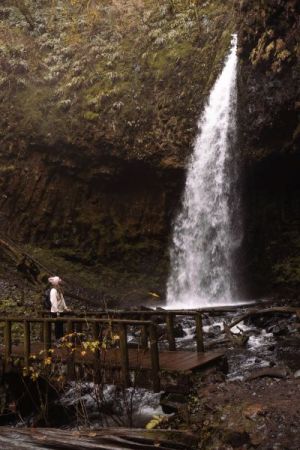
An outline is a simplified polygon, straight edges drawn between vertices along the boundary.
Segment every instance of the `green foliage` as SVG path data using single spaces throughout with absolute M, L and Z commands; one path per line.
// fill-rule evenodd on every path
M 0 53 L 3 60 L 0 87 L 9 86 L 1 94 L 1 127 L 4 131 L 7 123 L 16 136 L 30 134 L 31 140 L 53 145 L 57 140 L 76 145 L 85 144 L 91 147 L 102 139 L 117 146 L 121 135 L 123 148 L 137 157 L 157 152 L 159 143 L 161 148 L 176 148 L 180 145 L 186 151 L 193 137 L 195 122 L 202 100 L 202 94 L 213 82 L 228 46 L 233 23 L 231 8 L 220 0 L 212 0 L 202 3 L 191 1 L 169 1 L 109 0 L 102 2 L 75 0 L 46 2 L 39 0 L 33 5 L 26 4 L 34 27 L 29 26 L 25 16 L 10 6 L 4 8 L 8 15 L 0 30 Z M 164 114 L 175 117 L 177 121 L 170 134 L 166 131 L 168 126 L 162 114 L 162 107 Z M 220 33 L 223 28 L 229 32 Z

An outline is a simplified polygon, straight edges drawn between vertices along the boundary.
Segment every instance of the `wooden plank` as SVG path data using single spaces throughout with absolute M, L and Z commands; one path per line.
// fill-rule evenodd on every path
M 99 323 L 94 323 L 92 324 L 93 334 L 93 338 L 96 342 L 97 341 L 99 340 L 100 332 L 100 327 Z
M 170 351 L 175 351 L 176 349 L 176 344 L 174 332 L 174 314 L 170 313 L 166 316 L 167 335 L 168 342 Z
M 210 351 L 202 353 L 184 350 L 178 351 L 163 351 L 159 352 L 159 367 L 161 370 L 183 372 L 200 368 L 211 362 L 216 361 L 225 355 L 225 351 L 221 350 Z M 134 349 L 130 348 L 128 351 L 128 366 L 129 370 L 136 369 L 140 369 L 151 370 L 152 366 L 151 352 L 150 349 Z M 101 364 L 108 367 L 121 367 L 121 354 L 119 349 L 110 349 L 101 352 Z M 18 357 L 23 356 L 23 346 L 12 346 L 12 357 Z M 31 353 L 39 357 L 39 353 L 43 348 L 42 344 L 34 343 L 32 346 Z M 53 357 L 67 358 L 67 350 L 55 349 Z M 94 363 L 94 354 L 84 356 L 84 363 Z M 82 360 L 79 347 L 75 355 L 76 364 Z
M 146 325 L 142 325 L 141 328 L 141 344 L 140 344 L 142 348 L 148 348 L 148 338 L 147 327 Z M 141 315 L 141 320 L 145 321 L 145 316 L 143 315 Z
M 75 356 L 74 352 L 68 352 L 67 365 L 67 374 L 70 379 L 74 379 L 75 377 Z M 69 336 L 70 335 L 72 334 L 74 329 L 74 325 L 72 321 L 70 320 L 67 321 L 67 327 L 66 332 Z
M 196 336 L 197 348 L 197 352 L 204 352 L 204 344 L 203 333 L 202 314 L 198 312 L 195 318 L 196 322 Z
M 138 320 L 116 319 L 104 318 L 106 319 L 91 318 L 87 319 L 74 316 L 69 317 L 60 317 L 59 319 L 55 318 L 48 318 L 50 317 L 44 318 L 33 317 L 28 320 L 32 323 L 40 323 L 45 321 L 47 322 L 54 323 L 59 320 L 63 322 L 70 321 L 80 323 L 86 323 L 93 324 L 91 323 L 107 324 L 111 325 L 112 324 L 123 324 L 140 326 L 141 325 L 149 325 L 153 323 L 149 320 L 145 321 Z M 0 322 L 4 323 L 7 319 L 17 323 L 24 323 L 24 316 L 16 316 L 14 317 L 8 317 L 4 319 L 0 318 Z
M 45 354 L 47 354 L 51 346 L 51 323 L 47 322 L 43 322 L 43 343 Z

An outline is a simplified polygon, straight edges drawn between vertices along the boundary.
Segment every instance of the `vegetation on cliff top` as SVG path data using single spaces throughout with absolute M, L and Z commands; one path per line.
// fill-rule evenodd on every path
M 201 104 L 215 77 L 228 46 L 233 27 L 232 18 L 232 6 L 220 0 L 212 0 L 201 2 L 182 0 L 147 1 L 137 0 L 113 0 L 97 1 L 73 0 L 37 1 L 33 4 L 25 0 L 12 2 L 7 0 L 0 9 L 2 20 L 0 31 L 1 76 L 0 81 L 2 106 L 1 110 L 0 137 L 6 148 L 25 147 L 29 145 L 50 146 L 61 144 L 87 149 L 100 149 L 104 155 L 115 153 L 123 158 L 142 159 L 152 154 L 166 165 L 170 164 L 168 157 L 171 152 L 174 164 L 183 160 L 194 136 L 196 120 Z

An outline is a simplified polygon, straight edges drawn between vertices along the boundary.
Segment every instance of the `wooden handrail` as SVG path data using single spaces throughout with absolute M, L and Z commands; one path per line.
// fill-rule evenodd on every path
M 176 310 L 160 311 L 118 311 L 108 310 L 110 311 L 92 312 L 86 314 L 81 312 L 72 312 L 64 314 L 59 318 L 49 317 L 49 312 L 43 312 L 43 315 L 47 314 L 48 317 L 36 318 L 32 318 L 31 321 L 36 321 L 47 320 L 52 323 L 59 320 L 66 322 L 71 319 L 73 323 L 79 324 L 88 323 L 126 323 L 132 325 L 137 325 L 141 326 L 141 347 L 146 348 L 148 344 L 147 331 L 148 321 L 144 318 L 149 317 L 162 315 L 166 321 L 168 346 L 170 351 L 176 351 L 176 344 L 174 322 L 176 316 L 190 316 L 195 319 L 196 327 L 196 347 L 198 352 L 204 352 L 204 345 L 202 319 L 202 313 L 199 311 L 180 311 Z M 125 316 L 129 315 L 140 316 L 142 320 L 131 319 L 111 318 L 112 311 L 115 316 Z M 18 318 L 13 318 L 15 322 Z
M 24 316 L 22 317 L 19 316 L 15 317 L 0 318 L 0 323 L 6 322 L 8 321 L 16 323 L 22 323 L 26 320 L 32 323 L 43 323 L 45 322 L 50 323 L 61 322 L 66 322 L 71 321 L 75 323 L 98 323 L 115 324 L 140 325 L 148 325 L 152 323 L 152 321 L 148 320 L 143 321 L 139 320 L 113 319 L 105 318 L 107 319 L 99 318 L 82 318 L 74 316 L 70 316 L 66 317 L 63 316 L 55 318 L 51 317 L 52 318 L 41 318 L 35 317 L 31 318 Z
M 89 311 L 69 311 L 64 314 L 72 314 L 78 316 L 85 316 L 108 315 L 126 315 L 133 315 L 156 316 L 154 315 L 161 316 L 172 314 L 180 316 L 194 316 L 200 313 L 226 312 L 231 312 L 236 311 L 236 308 L 217 309 L 213 308 L 205 308 L 207 309 L 184 310 L 123 310 L 113 309 Z M 40 313 L 49 315 L 51 311 L 47 310 L 40 310 Z
M 112 325 L 117 326 L 119 330 L 120 344 L 120 364 L 121 368 L 122 384 L 127 388 L 130 384 L 130 380 L 129 355 L 127 337 L 127 326 L 134 325 L 145 328 L 149 334 L 150 346 L 151 367 L 153 383 L 153 389 L 158 392 L 160 388 L 159 367 L 159 356 L 156 332 L 156 326 L 152 321 L 146 320 L 141 321 L 135 320 L 114 319 L 106 318 L 91 318 L 87 319 L 75 317 L 44 318 L 12 317 L 8 317 L 4 319 L 0 319 L 0 323 L 5 322 L 4 339 L 4 349 L 5 363 L 7 368 L 12 354 L 12 323 L 23 323 L 24 331 L 24 367 L 28 370 L 30 365 L 31 343 L 31 324 L 42 323 L 43 349 L 46 355 L 51 346 L 51 323 L 63 322 L 67 324 L 67 334 L 72 334 L 76 323 L 84 323 L 92 325 L 93 338 L 98 341 L 100 330 L 99 324 Z M 67 359 L 67 373 L 70 378 L 75 378 L 75 353 L 71 352 Z M 96 353 L 99 364 L 100 351 Z

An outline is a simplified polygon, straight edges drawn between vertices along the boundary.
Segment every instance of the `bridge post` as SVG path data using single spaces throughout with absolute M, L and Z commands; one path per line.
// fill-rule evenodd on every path
M 30 332 L 30 321 L 25 319 L 24 322 L 24 365 L 27 370 L 29 369 L 29 360 L 30 356 L 31 346 L 30 337 L 31 339 Z
M 100 348 L 97 348 L 94 355 L 94 381 L 96 384 L 100 384 L 102 380 L 101 375 L 101 355 Z M 93 330 L 93 338 L 94 340 L 99 342 L 100 345 L 100 324 L 96 322 L 93 322 L 92 326 Z
M 204 352 L 204 348 L 203 331 L 202 317 L 202 313 L 198 312 L 196 315 L 195 319 L 196 321 L 196 336 L 197 348 L 197 352 Z
M 152 375 L 153 391 L 155 392 L 159 392 L 160 390 L 160 380 L 159 373 L 160 369 L 159 364 L 159 355 L 157 337 L 156 326 L 152 323 L 149 327 L 150 347 L 151 359 Z
M 11 331 L 12 325 L 11 321 L 7 320 L 6 322 L 5 320 L 4 339 L 5 353 L 4 358 L 5 362 L 5 366 L 7 367 L 10 361 L 12 350 L 12 336 Z
M 120 352 L 121 374 L 124 387 L 129 387 L 130 383 L 129 374 L 129 359 L 128 355 L 127 334 L 127 328 L 126 324 L 122 323 L 121 325 L 120 323 Z
M 172 313 L 168 313 L 166 317 L 167 335 L 169 346 L 169 350 L 171 351 L 175 351 L 176 349 L 176 343 L 174 333 L 174 314 Z
M 72 348 L 71 347 L 67 360 L 67 377 L 73 380 L 75 379 L 75 351 L 71 351 L 74 349 Z M 67 333 L 65 334 L 72 334 L 73 332 L 74 325 L 72 321 L 68 319 L 67 324 Z
M 143 348 L 147 348 L 148 346 L 147 325 L 142 325 L 141 328 L 141 347 Z M 145 316 L 144 313 L 141 317 L 141 320 L 145 321 Z
M 95 340 L 99 340 L 100 330 L 100 324 L 96 322 L 93 322 L 92 326 L 93 334 L 93 339 Z
M 51 322 L 44 320 L 43 323 L 43 345 L 45 354 L 47 354 L 51 346 Z

